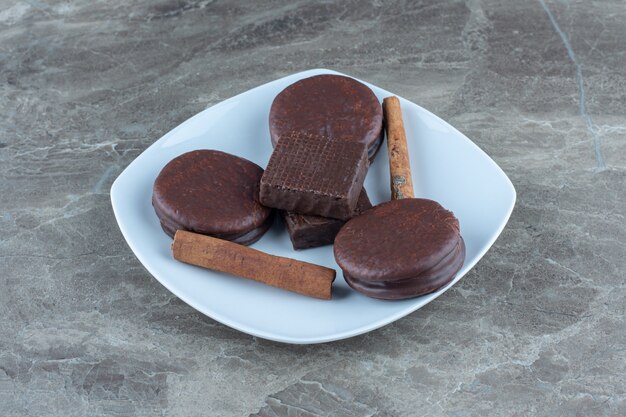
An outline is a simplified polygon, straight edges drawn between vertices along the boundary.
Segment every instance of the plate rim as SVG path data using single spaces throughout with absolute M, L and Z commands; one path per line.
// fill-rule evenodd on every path
M 478 263 L 491 248 L 507 225 L 516 203 L 517 195 L 515 188 L 511 180 L 497 163 L 485 152 L 469 138 L 449 123 L 416 103 L 388 91 L 383 88 L 343 73 L 325 68 L 315 68 L 287 75 L 252 88 L 214 104 L 193 115 L 164 134 L 133 159 L 112 183 L 110 190 L 111 205 L 119 228 L 128 246 L 142 265 L 157 281 L 178 298 L 197 311 L 224 325 L 252 336 L 276 342 L 291 344 L 313 344 L 337 341 L 357 336 L 383 327 L 412 313 L 438 298 L 454 285 Z M 432 298 L 413 304 L 381 319 L 353 329 L 326 336 L 296 337 L 286 336 L 252 328 L 243 323 L 231 320 L 219 313 L 208 311 L 205 307 L 179 294 L 170 287 L 165 279 L 161 279 L 160 275 L 133 242 L 123 224 L 117 201 L 120 193 L 119 188 L 125 176 L 129 175 L 130 169 L 145 154 L 153 151 L 162 140 L 176 130 L 181 128 L 217 105 L 233 100 L 254 90 L 263 88 L 272 83 L 290 78 L 298 79 L 319 74 L 335 74 L 353 78 L 369 86 L 397 96 L 402 101 L 416 106 L 459 134 L 486 159 L 505 181 L 506 186 L 511 194 L 510 204 L 504 217 L 496 231 L 478 253 L 473 261 L 463 266 L 466 271 L 462 274 L 457 274 L 451 282 L 432 294 Z

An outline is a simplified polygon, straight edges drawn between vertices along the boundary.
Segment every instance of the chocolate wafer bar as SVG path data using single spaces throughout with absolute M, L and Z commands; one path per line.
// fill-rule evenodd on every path
M 350 218 L 355 209 L 369 165 L 366 146 L 362 143 L 332 139 L 328 137 L 298 132 L 294 132 L 282 137 L 276 146 L 260 182 L 260 200 L 263 205 L 301 214 L 315 215 L 345 220 Z
M 345 223 L 343 220 L 328 218 L 319 216 L 305 215 L 283 211 L 282 214 L 294 249 L 304 249 L 328 245 L 333 243 L 336 235 Z M 356 209 L 352 216 L 358 215 L 372 207 L 365 188 L 363 188 L 359 196 Z

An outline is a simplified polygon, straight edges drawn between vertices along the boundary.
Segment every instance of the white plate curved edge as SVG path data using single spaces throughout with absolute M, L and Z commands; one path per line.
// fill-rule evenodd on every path
M 171 239 L 162 232 L 151 206 L 152 183 L 161 169 L 172 158 L 192 149 L 217 149 L 244 157 L 265 167 L 271 153 L 267 118 L 272 100 L 283 88 L 299 79 L 323 73 L 344 74 L 324 69 L 315 69 L 284 77 L 230 98 L 195 115 L 159 139 L 134 160 L 117 178 L 111 188 L 112 206 L 121 231 L 132 251 L 148 271 L 171 292 L 195 309 L 228 326 L 257 337 L 280 342 L 298 344 L 322 343 L 352 337 L 381 327 L 407 315 L 435 299 L 457 282 L 476 264 L 493 244 L 505 226 L 514 207 L 516 196 L 514 187 L 502 170 L 474 143 L 443 120 L 410 101 L 401 98 L 409 146 L 416 195 L 437 200 L 454 212 L 459 219 L 467 250 L 465 264 L 451 283 L 434 293 L 410 300 L 384 301 L 367 298 L 348 288 L 334 259 L 331 246 L 293 252 L 286 232 L 276 225 L 253 247 L 276 255 L 291 257 L 335 268 L 338 272 L 331 301 L 311 299 L 250 281 L 183 264 L 172 259 L 170 252 Z M 389 179 L 386 150 L 384 145 L 368 173 L 365 185 L 373 203 L 389 200 Z M 392 93 L 366 82 L 381 100 Z

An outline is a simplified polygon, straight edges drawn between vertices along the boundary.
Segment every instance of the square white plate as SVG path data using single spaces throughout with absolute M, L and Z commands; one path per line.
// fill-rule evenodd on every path
M 164 165 L 174 157 L 193 149 L 217 149 L 244 157 L 265 168 L 272 151 L 269 135 L 268 116 L 272 100 L 282 89 L 300 79 L 323 73 L 340 74 L 335 71 L 316 69 L 295 74 L 266 84 L 224 101 L 190 118 L 157 141 L 132 162 L 115 181 L 111 190 L 112 205 L 120 228 L 131 249 L 149 272 L 170 291 L 195 309 L 228 326 L 258 337 L 288 343 L 317 343 L 343 339 L 373 330 L 405 316 L 435 299 L 453 285 L 475 265 L 492 245 L 503 229 L 513 209 L 516 197 L 514 186 L 498 165 L 465 136 L 447 123 L 414 103 L 401 99 L 407 133 L 416 196 L 433 199 L 454 212 L 459 219 L 466 246 L 466 258 L 464 266 L 449 285 L 432 294 L 404 301 L 384 301 L 368 298 L 350 289 L 344 281 L 340 270 L 334 261 L 332 246 L 297 251 L 293 250 L 286 230 L 278 223 L 253 247 L 272 254 L 294 258 L 334 268 L 338 271 L 331 301 L 312 299 L 251 281 L 176 262 L 170 252 L 171 239 L 163 233 L 151 204 L 151 193 L 154 180 Z M 367 176 L 365 185 L 373 205 L 390 199 L 386 144 L 384 143 Z M 393 94 L 366 82 L 380 100 Z

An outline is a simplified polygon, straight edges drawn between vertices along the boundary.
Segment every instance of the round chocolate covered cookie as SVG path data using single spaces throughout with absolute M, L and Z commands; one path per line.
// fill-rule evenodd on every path
M 324 74 L 302 79 L 289 86 L 276 96 L 271 107 L 269 119 L 271 141 L 274 146 L 282 136 L 296 131 L 318 136 L 360 142 L 367 146 L 369 160 L 373 159 L 380 146 L 383 136 L 383 117 L 381 105 L 372 90 L 365 85 L 349 77 L 329 74 Z
M 179 156 L 168 163 L 162 170 L 155 181 L 153 189 L 152 203 L 164 231 L 171 237 L 180 229 L 208 235 L 246 245 L 256 242 L 271 227 L 273 210 L 259 204 L 259 183 L 264 169 L 245 159 L 215 150 L 196 150 Z
M 409 198 L 383 203 L 348 221 L 337 235 L 334 244 L 334 252 L 337 263 L 343 271 L 346 282 L 354 289 L 371 297 L 385 299 L 400 299 L 409 298 L 433 292 L 451 281 L 463 264 L 465 256 L 465 246 L 460 234 L 459 222 L 453 214 L 438 203 L 430 199 Z

